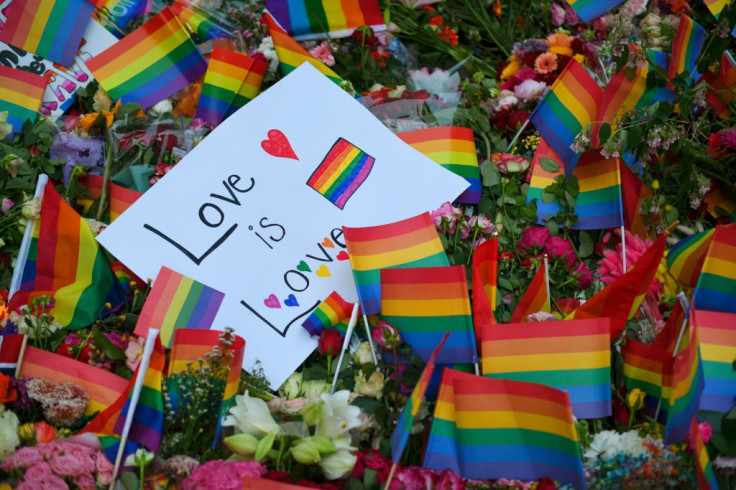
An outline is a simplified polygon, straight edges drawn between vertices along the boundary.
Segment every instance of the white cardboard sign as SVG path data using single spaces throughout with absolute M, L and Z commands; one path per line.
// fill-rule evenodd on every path
M 250 370 L 258 359 L 273 387 L 279 386 L 317 346 L 300 325 L 311 310 L 334 289 L 350 302 L 358 299 L 340 226 L 380 225 L 420 214 L 453 200 L 468 186 L 465 180 L 446 170 L 399 140 L 359 103 L 308 64 L 303 65 L 230 117 L 98 237 L 101 244 L 142 278 L 154 277 L 162 264 L 226 294 L 213 328 L 232 327 L 247 341 L 244 368 Z

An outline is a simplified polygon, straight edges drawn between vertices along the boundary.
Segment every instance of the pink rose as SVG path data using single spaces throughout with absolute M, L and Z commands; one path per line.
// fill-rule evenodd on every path
M 465 485 L 463 479 L 458 475 L 452 471 L 447 469 L 441 473 L 438 482 L 437 480 L 436 488 L 440 488 L 444 490 L 465 490 Z
M 522 233 L 521 239 L 517 243 L 517 249 L 521 255 L 537 254 L 542 251 L 550 238 L 550 231 L 545 227 L 530 227 L 525 229 Z
M 26 471 L 24 475 L 24 481 L 29 482 L 40 482 L 45 480 L 52 476 L 52 470 L 48 463 L 42 462 L 38 462 L 29 467 Z
M 582 289 L 586 289 L 590 287 L 592 283 L 593 277 L 592 271 L 585 265 L 583 261 L 580 261 L 577 266 L 573 273 L 574 275 L 578 276 L 576 280 L 578 284 Z
M 373 329 L 371 335 L 374 341 L 382 348 L 386 350 L 391 350 L 394 346 L 398 346 L 400 344 L 401 340 L 398 330 L 389 323 L 385 321 L 379 321 Z
M 423 490 L 430 487 L 426 487 L 424 479 L 414 468 L 408 467 L 410 468 L 398 468 L 395 473 L 390 485 L 390 490 Z
M 448 202 L 443 204 L 436 210 L 431 213 L 435 226 L 439 232 L 444 233 L 446 232 L 452 234 L 455 230 L 455 226 L 457 219 L 455 212 L 455 208 Z
M 550 11 L 553 25 L 557 27 L 561 26 L 565 21 L 565 8 L 560 5 L 556 3 L 550 4 Z
M 570 5 L 566 3 L 565 6 L 565 19 L 568 24 L 572 26 L 577 25 L 581 21 L 574 9 Z
M 53 458 L 49 461 L 49 465 L 54 472 L 62 476 L 68 476 L 75 477 L 85 473 L 85 469 L 78 457 L 72 454 L 63 454 L 65 455 L 60 455 Z
M 326 65 L 329 66 L 334 66 L 335 60 L 329 45 L 326 40 L 319 45 L 309 51 L 311 54 Z
M 477 231 L 481 232 L 486 235 L 491 234 L 494 230 L 494 225 L 489 219 L 484 216 L 478 216 L 476 215 L 469 218 L 468 224 L 473 230 L 473 232 Z
M 459 232 L 460 239 L 467 239 L 470 235 L 471 229 L 467 217 L 462 217 L 464 218 L 459 219 L 457 224 Z
M 103 452 L 100 451 L 95 453 L 94 459 L 97 475 L 97 482 L 105 486 L 109 486 L 112 481 L 113 475 L 113 471 L 114 467 L 109 461 Z
M 73 483 L 78 486 L 82 490 L 96 490 L 96 484 L 95 480 L 91 475 L 87 474 L 82 474 L 84 475 L 77 476 L 73 479 Z
M 561 237 L 550 237 L 545 246 L 545 252 L 547 252 L 551 258 L 562 260 L 566 263 L 567 268 L 570 269 L 574 266 L 577 261 L 577 257 L 571 242 Z
M 2 467 L 6 471 L 10 471 L 11 468 L 27 468 L 38 462 L 43 462 L 43 459 L 36 447 L 22 447 L 11 456 L 4 461 Z

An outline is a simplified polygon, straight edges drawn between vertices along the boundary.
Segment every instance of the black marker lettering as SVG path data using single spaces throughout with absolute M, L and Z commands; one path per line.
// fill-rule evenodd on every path
M 232 225 L 228 230 L 209 247 L 205 253 L 200 256 L 196 256 L 184 247 L 157 229 L 148 224 L 144 224 L 143 227 L 148 230 L 159 236 L 171 244 L 197 265 L 200 265 L 204 259 L 218 248 L 235 230 L 239 226 L 236 224 Z

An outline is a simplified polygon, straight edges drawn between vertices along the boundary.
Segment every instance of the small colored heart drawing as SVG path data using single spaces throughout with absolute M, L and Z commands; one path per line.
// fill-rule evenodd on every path
M 270 308 L 281 308 L 281 305 L 278 299 L 274 294 L 270 294 L 269 297 L 264 300 L 265 307 L 266 306 Z
M 267 132 L 268 139 L 261 141 L 261 146 L 265 152 L 275 157 L 299 160 L 299 159 L 293 150 L 287 138 L 282 131 L 276 129 L 272 129 Z
M 294 294 L 289 294 L 289 296 L 283 301 L 285 305 L 291 307 L 295 307 L 299 306 L 299 304 Z
M 338 253 L 336 257 L 339 261 L 344 261 L 349 259 L 349 257 L 348 253 L 343 250 Z
M 296 268 L 297 268 L 297 270 L 306 272 L 310 272 L 312 271 L 308 264 L 304 261 L 300 261 Z
M 334 245 L 332 241 L 328 238 L 324 238 L 324 239 L 321 244 L 325 247 L 330 248 L 334 248 Z
M 325 265 L 321 265 L 315 272 L 315 274 L 319 277 L 331 277 L 331 274 L 329 270 Z

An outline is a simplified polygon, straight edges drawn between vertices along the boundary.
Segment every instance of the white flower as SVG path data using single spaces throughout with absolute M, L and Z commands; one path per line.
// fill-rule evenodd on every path
M 171 113 L 173 110 L 173 105 L 170 99 L 167 98 L 160 101 L 153 106 L 149 111 L 154 115 L 162 115 L 167 113 Z
M 329 480 L 333 480 L 347 477 L 352 471 L 357 461 L 357 457 L 352 452 L 351 448 L 338 448 L 336 452 L 323 458 L 319 464 L 325 477 Z
M 135 467 L 146 466 L 151 463 L 154 459 L 154 453 L 148 451 L 144 448 L 138 448 L 135 452 L 131 454 L 126 458 L 124 462 L 124 466 L 131 467 Z
M 508 109 L 514 106 L 518 103 L 518 99 L 513 92 L 506 90 L 502 90 L 499 95 L 499 98 L 496 102 L 496 110 L 499 111 L 503 110 Z
M 273 42 L 272 37 L 268 36 L 263 38 L 257 49 L 257 51 L 262 53 L 268 61 L 268 68 L 269 72 L 273 73 L 277 70 L 279 65 L 279 61 L 278 56 L 275 51 Z
M 91 218 L 85 218 L 85 220 L 90 227 L 94 235 L 96 236 L 108 226 L 104 223 Z
M 0 111 L 0 140 L 4 139 L 13 132 L 13 128 L 11 124 L 7 123 L 8 111 Z
M 16 448 L 20 445 L 20 441 L 17 432 L 19 421 L 15 413 L 9 410 L 5 410 L 4 406 L 0 405 L 3 411 L 0 417 L 0 458 L 3 458 L 14 452 Z
M 349 444 L 350 438 L 349 431 L 354 428 L 361 426 L 360 414 L 361 412 L 359 408 L 349 404 L 350 391 L 345 390 L 341 390 L 332 395 L 326 394 L 321 395 L 323 403 L 320 418 L 317 423 L 316 434 L 327 436 L 338 444 L 338 441 L 345 445 Z
M 35 219 L 39 218 L 41 209 L 41 204 L 39 198 L 33 198 L 23 203 L 21 211 L 21 215 L 25 218 L 30 219 Z
M 223 422 L 223 426 L 230 426 L 235 427 L 237 433 L 244 433 L 252 435 L 256 437 L 260 437 L 280 430 L 278 425 L 274 420 L 265 401 L 257 398 L 250 397 L 247 391 L 244 395 L 240 395 L 236 396 L 236 404 L 230 410 L 228 415 Z
M 297 398 L 300 394 L 302 384 L 303 376 L 301 372 L 295 372 L 285 381 L 279 389 L 283 396 L 289 399 Z
M 532 79 L 527 79 L 517 85 L 514 89 L 515 96 L 525 102 L 526 102 L 540 98 L 545 93 L 546 85 L 544 82 L 538 82 Z
M 315 380 L 308 381 L 304 381 L 301 386 L 301 389 L 304 396 L 308 398 L 315 398 L 320 395 L 324 393 L 328 393 L 331 389 L 331 385 L 325 381 Z
M 382 391 L 385 384 L 384 373 L 375 370 L 366 381 L 363 374 L 360 370 L 357 377 L 356 375 L 357 380 L 355 386 L 355 391 L 360 394 L 366 396 L 380 399 L 382 395 Z
M 588 465 L 594 465 L 597 458 L 601 457 L 608 458 L 612 458 L 620 454 L 627 456 L 634 457 L 646 456 L 650 452 L 650 448 L 655 446 L 661 449 L 663 447 L 661 441 L 657 441 L 648 436 L 644 439 L 635 431 L 630 431 L 620 434 L 614 431 L 609 430 L 597 433 L 590 445 L 583 455 Z
M 416 90 L 425 90 L 431 94 L 441 95 L 439 94 L 457 92 L 460 82 L 460 76 L 456 73 L 452 74 L 436 67 L 431 74 L 426 67 L 420 70 L 410 70 L 409 75 Z
M 406 86 L 404 85 L 398 85 L 397 87 L 390 91 L 389 91 L 387 95 L 392 98 L 400 98 L 406 90 Z
M 361 342 L 361 343 L 356 351 L 353 356 L 356 363 L 361 365 L 368 364 L 373 364 L 374 362 L 370 346 L 368 342 Z

